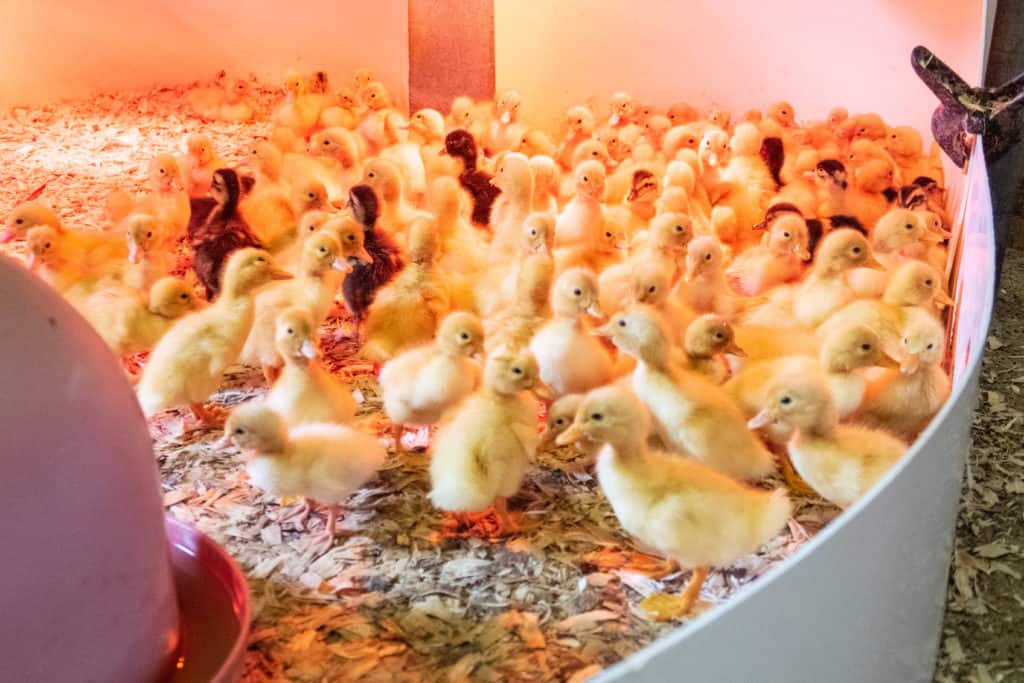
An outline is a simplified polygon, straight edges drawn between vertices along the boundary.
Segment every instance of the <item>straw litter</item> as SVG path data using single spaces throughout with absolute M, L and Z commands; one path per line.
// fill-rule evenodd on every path
M 679 591 L 690 572 L 633 546 L 618 525 L 593 476 L 563 448 L 538 454 L 536 466 L 511 506 L 531 523 L 526 533 L 500 540 L 446 536 L 440 514 L 426 501 L 428 456 L 421 452 L 393 453 L 377 480 L 352 496 L 333 549 L 318 556 L 304 550 L 307 532 L 279 520 L 291 502 L 270 498 L 249 486 L 236 453 L 214 450 L 215 432 L 198 430 L 176 436 L 172 416 L 152 429 L 167 511 L 210 535 L 236 559 L 250 580 L 254 618 L 244 681 L 568 681 L 580 683 L 667 633 L 676 626 L 647 621 L 634 606 L 643 597 L 659 590 Z M 41 195 L 70 226 L 101 228 L 104 198 L 113 189 L 141 190 L 146 161 L 154 154 L 180 150 L 186 133 L 202 130 L 211 136 L 218 154 L 237 163 L 247 142 L 268 132 L 265 123 L 242 124 L 200 121 L 182 108 L 184 88 L 165 88 L 145 93 L 99 96 L 89 101 L 13 110 L 0 118 L 1 206 L 5 212 L 42 186 Z M 839 512 L 820 500 L 795 497 L 796 513 L 787 530 L 756 554 L 712 575 L 705 586 L 701 609 L 718 604 L 792 554 Z M 344 337 L 336 342 L 336 330 L 347 328 L 347 320 L 334 318 L 323 331 L 323 348 L 333 370 L 348 378 L 360 403 L 359 426 L 384 437 L 388 430 L 371 365 L 354 356 Z M 265 391 L 259 372 L 239 367 L 230 373 L 214 402 L 231 406 Z M 266 110 L 279 93 L 256 87 L 257 103 Z M 312 515 L 310 530 L 323 529 L 323 514 Z M 407 447 L 423 446 L 427 434 L 418 434 Z

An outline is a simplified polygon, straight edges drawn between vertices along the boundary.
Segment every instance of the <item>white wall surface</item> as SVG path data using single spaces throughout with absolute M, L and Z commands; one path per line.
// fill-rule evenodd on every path
M 497 88 L 516 88 L 524 95 L 523 113 L 556 126 L 567 106 L 599 96 L 595 103 L 603 105 L 612 91 L 624 89 L 640 100 L 663 106 L 683 99 L 698 107 L 724 106 L 736 114 L 783 99 L 792 102 L 800 119 L 822 119 L 831 107 L 842 104 L 854 112 L 876 110 L 891 124 L 906 123 L 926 131 L 936 102 L 910 69 L 910 51 L 917 43 L 927 46 L 971 82 L 980 81 L 984 3 L 979 0 L 858 0 L 854 2 L 827 2 L 820 0 L 778 0 L 773 2 L 670 0 L 529 0 L 495 0 Z
M 277 84 L 287 68 L 294 66 L 304 70 L 327 69 L 336 85 L 347 82 L 355 68 L 369 65 L 403 107 L 407 100 L 408 45 L 407 3 L 403 0 L 374 0 L 370 2 L 326 0 L 226 2 L 207 0 L 0 0 L 0 106 L 41 103 L 66 98 L 81 98 L 100 90 L 131 90 L 210 78 L 222 68 L 236 74 L 254 73 Z

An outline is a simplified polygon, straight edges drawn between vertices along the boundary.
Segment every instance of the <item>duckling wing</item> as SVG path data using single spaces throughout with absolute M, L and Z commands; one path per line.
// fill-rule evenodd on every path
M 305 483 L 306 495 L 320 502 L 332 504 L 341 504 L 354 492 L 370 480 L 386 461 L 386 448 L 374 437 L 349 427 L 338 425 L 315 424 L 296 427 L 291 432 L 289 453 L 297 462 L 305 465 Z

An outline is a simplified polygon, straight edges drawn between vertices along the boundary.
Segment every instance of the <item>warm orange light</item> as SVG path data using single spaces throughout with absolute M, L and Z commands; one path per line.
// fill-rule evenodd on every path
M 186 657 L 183 656 L 179 657 L 176 663 L 176 669 L 183 669 L 185 665 L 185 658 Z

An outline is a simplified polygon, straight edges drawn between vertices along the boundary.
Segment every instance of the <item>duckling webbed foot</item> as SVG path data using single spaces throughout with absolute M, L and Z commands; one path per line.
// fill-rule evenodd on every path
M 679 595 L 671 595 L 664 593 L 655 593 L 645 598 L 639 603 L 639 607 L 654 621 L 669 621 L 683 617 L 690 613 L 699 599 L 701 588 L 709 573 L 709 566 L 695 568 L 685 589 Z
M 312 551 L 317 555 L 321 555 L 329 551 L 333 546 L 336 534 L 336 526 L 341 507 L 337 505 L 328 505 L 328 515 L 324 531 L 311 536 L 306 550 Z
M 197 421 L 196 428 L 218 428 L 223 427 L 226 419 L 227 411 L 218 406 L 213 406 L 207 407 L 201 403 L 191 403 L 190 407 L 193 417 Z
M 278 517 L 277 522 L 294 522 L 299 530 L 305 530 L 307 521 L 312 509 L 312 501 L 307 498 L 303 498 L 301 503 L 288 509 L 288 511 Z

